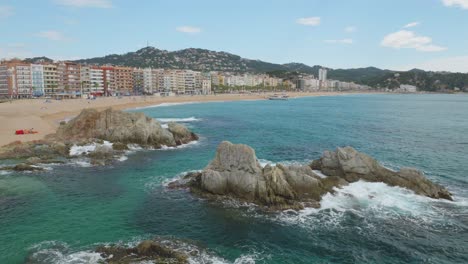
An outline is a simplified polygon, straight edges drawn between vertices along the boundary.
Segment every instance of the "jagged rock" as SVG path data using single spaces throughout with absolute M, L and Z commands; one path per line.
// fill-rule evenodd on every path
M 105 259 L 105 263 L 114 264 L 125 264 L 145 262 L 156 263 L 168 263 L 181 264 L 188 263 L 188 257 L 187 255 L 176 251 L 158 242 L 150 240 L 145 240 L 137 245 L 136 247 L 108 246 L 100 246 L 95 250 Z
M 39 167 L 24 163 L 20 163 L 13 166 L 9 166 L 1 167 L 0 170 L 11 170 L 20 172 L 27 171 L 41 171 L 44 169 L 40 167 Z
M 175 141 L 177 145 L 185 144 L 191 141 L 198 140 L 198 136 L 196 135 L 188 129 L 183 125 L 172 122 L 171 121 L 168 125 L 168 130 L 173 134 L 174 138 Z
M 443 187 L 430 181 L 419 171 L 415 169 L 404 168 L 397 172 L 391 170 L 380 165 L 376 160 L 365 154 L 357 151 L 351 147 L 338 148 L 335 152 L 326 151 L 318 162 L 313 163 L 314 167 L 321 169 L 323 173 L 329 176 L 337 176 L 342 178 L 349 182 L 354 182 L 359 180 L 363 180 L 373 182 L 383 182 L 391 186 L 397 186 L 409 189 L 413 191 L 417 194 L 427 196 L 433 198 L 440 198 L 452 200 L 451 194 Z
M 229 197 L 255 203 L 274 210 L 290 209 L 301 209 L 304 205 L 317 207 L 322 196 L 327 193 L 333 193 L 338 188 L 359 180 L 374 182 L 383 182 L 393 186 L 399 186 L 412 190 L 417 194 L 423 195 L 434 198 L 442 198 L 452 200 L 451 195 L 445 188 L 426 179 L 420 171 L 413 169 L 402 169 L 397 173 L 382 166 L 374 159 L 349 147 L 339 148 L 334 152 L 326 151 L 320 160 L 313 161 L 309 166 L 301 166 L 297 165 L 287 166 L 280 164 L 274 166 L 268 165 L 263 168 L 259 165 L 253 149 L 246 145 L 238 144 L 238 146 L 224 140 L 218 147 L 215 157 L 203 171 L 189 174 L 181 180 L 170 184 L 170 188 L 189 187 L 193 193 L 210 198 Z M 312 169 L 321 171 L 328 176 L 323 178 L 316 174 Z
M 113 143 L 113 146 L 112 146 L 114 150 L 119 151 L 127 150 L 129 149 L 127 144 L 122 143 L 118 142 Z
M 131 113 L 109 109 L 100 112 L 94 109 L 84 109 L 81 114 L 64 125 L 61 125 L 57 131 L 56 136 L 62 139 L 72 139 L 74 140 L 86 138 L 96 138 L 113 142 L 140 144 L 144 146 L 150 146 L 158 148 L 163 145 L 171 146 L 190 142 L 194 137 L 189 130 L 182 125 L 173 125 L 173 132 L 167 129 L 161 127 L 160 123 L 154 119 L 146 116 L 142 113 Z M 191 135 L 189 139 L 187 133 Z

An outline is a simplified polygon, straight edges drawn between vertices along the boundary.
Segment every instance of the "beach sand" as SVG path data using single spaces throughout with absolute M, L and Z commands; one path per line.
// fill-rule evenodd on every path
M 221 101 L 254 100 L 265 100 L 270 94 L 223 94 L 219 95 L 178 96 L 167 97 L 151 96 L 136 96 L 119 98 L 115 97 L 104 97 L 93 100 L 82 99 L 48 100 L 51 102 L 46 104 L 45 99 L 32 99 L 16 100 L 9 102 L 0 103 L 0 147 L 14 141 L 25 141 L 38 140 L 43 138 L 48 134 L 54 133 L 59 125 L 60 121 L 72 118 L 78 114 L 82 109 L 89 108 L 94 108 L 101 110 L 110 107 L 121 110 L 155 105 L 166 103 L 200 102 Z M 344 94 L 345 93 L 323 92 L 312 92 L 310 93 L 287 93 L 291 97 L 320 96 Z M 38 134 L 19 135 L 15 135 L 15 131 L 19 129 L 33 129 L 39 132 Z

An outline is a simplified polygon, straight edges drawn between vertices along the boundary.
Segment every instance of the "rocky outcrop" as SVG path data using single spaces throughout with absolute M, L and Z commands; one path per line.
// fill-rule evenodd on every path
M 96 252 L 100 254 L 104 259 L 104 263 L 114 264 L 147 263 L 166 263 L 183 264 L 188 263 L 188 257 L 187 255 L 176 251 L 156 241 L 146 240 L 133 247 L 111 246 L 101 246 L 96 249 Z
M 142 147 L 155 148 L 160 148 L 163 146 L 175 146 L 188 143 L 199 138 L 182 124 L 170 123 L 167 129 L 162 127 L 159 122 L 152 118 L 146 116 L 142 113 L 130 113 L 113 110 L 110 108 L 103 111 L 98 111 L 94 109 L 85 109 L 78 116 L 67 123 L 62 123 L 55 134 L 48 135 L 44 140 L 25 142 L 14 142 L 0 148 L 0 159 L 28 159 L 25 164 L 32 165 L 39 163 L 50 163 L 65 158 L 70 158 L 70 149 L 74 146 L 80 146 L 91 145 L 99 143 L 94 152 L 86 154 L 91 160 L 90 162 L 95 165 L 106 165 L 125 151 L 128 150 L 128 144 L 136 144 Z M 112 148 L 108 145 L 103 145 L 104 140 L 112 143 Z M 21 168 L 34 168 L 30 166 L 26 167 Z M 20 168 L 14 170 L 20 170 Z
M 443 187 L 430 181 L 420 172 L 414 169 L 402 169 L 397 173 L 382 166 L 374 159 L 349 147 L 339 148 L 334 152 L 326 151 L 320 160 L 313 161 L 310 166 L 306 165 L 302 166 L 296 165 L 288 166 L 280 164 L 273 166 L 268 165 L 263 168 L 259 164 L 253 149 L 248 146 L 240 144 L 236 145 L 226 141 L 218 146 L 215 157 L 203 171 L 189 174 L 183 179 L 170 184 L 170 188 L 188 187 L 194 193 L 210 198 L 233 198 L 257 204 L 273 210 L 282 209 L 300 209 L 306 206 L 318 206 L 322 196 L 327 193 L 332 192 L 337 188 L 359 180 L 375 182 L 383 182 L 393 186 L 397 186 L 409 189 L 418 194 L 434 198 L 452 199 L 450 193 Z M 328 177 L 321 177 L 313 170 L 320 170 Z
M 376 160 L 365 154 L 359 152 L 351 147 L 338 148 L 335 152 L 326 151 L 320 160 L 313 162 L 311 166 L 322 171 L 326 175 L 333 176 L 337 176 L 342 178 L 349 182 L 354 182 L 359 180 L 363 180 L 371 182 L 383 182 L 391 186 L 397 186 L 409 189 L 413 191 L 417 194 L 439 199 L 440 198 L 452 200 L 450 192 L 445 188 L 428 180 L 421 171 L 411 168 L 403 168 L 397 172 L 391 170 L 379 164 Z
M 75 118 L 69 122 L 59 127 L 56 134 L 57 138 L 68 140 L 76 140 L 81 139 L 96 138 L 113 142 L 130 143 L 159 148 L 163 145 L 168 146 L 174 146 L 187 143 L 197 138 L 185 126 L 178 124 L 171 124 L 168 129 L 163 128 L 157 120 L 146 116 L 142 113 L 131 113 L 109 109 L 100 112 L 94 109 L 85 109 Z

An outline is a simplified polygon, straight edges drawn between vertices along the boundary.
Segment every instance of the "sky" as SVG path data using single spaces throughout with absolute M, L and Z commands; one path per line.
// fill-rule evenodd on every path
M 373 66 L 386 69 L 405 70 L 416 68 L 439 71 L 468 72 L 468 0 L 197 0 L 0 0 L 0 58 L 44 56 L 59 60 L 98 57 L 110 54 L 122 54 L 137 50 L 148 45 L 171 51 L 189 48 L 200 48 L 233 53 L 242 57 L 276 63 L 300 62 L 310 65 L 320 65 L 333 68 L 353 68 Z

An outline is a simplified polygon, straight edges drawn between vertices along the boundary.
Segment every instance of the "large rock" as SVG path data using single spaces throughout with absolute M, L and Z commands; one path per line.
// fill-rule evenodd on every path
M 382 166 L 373 158 L 350 147 L 338 148 L 335 152 L 325 151 L 320 160 L 312 162 L 311 166 L 315 169 L 320 169 L 325 175 L 332 176 L 337 176 L 342 178 L 349 182 L 354 182 L 359 180 L 363 180 L 371 182 L 383 182 L 391 186 L 397 186 L 409 189 L 413 191 L 417 194 L 427 196 L 433 198 L 440 198 L 452 200 L 450 192 L 445 188 L 428 180 L 423 173 L 415 169 L 407 168 L 403 168 L 398 173 Z
M 100 112 L 94 109 L 85 109 L 75 118 L 66 124 L 60 126 L 56 134 L 56 138 L 67 140 L 76 140 L 94 138 L 106 140 L 113 142 L 141 144 L 143 146 L 150 146 L 158 148 L 163 145 L 170 146 L 187 143 L 197 137 L 182 125 L 177 124 L 173 124 L 171 130 L 163 128 L 157 120 L 146 116 L 142 113 L 131 113 L 109 109 Z
M 263 169 L 260 165 L 252 148 L 246 145 L 238 144 L 237 145 L 224 141 L 218 147 L 215 157 L 201 173 L 194 173 L 182 180 L 185 182 L 178 182 L 170 185 L 171 188 L 177 188 L 187 186 L 195 193 L 205 195 L 207 194 L 217 196 L 230 197 L 258 204 L 273 209 L 299 209 L 303 208 L 303 203 L 318 202 L 323 194 L 327 192 L 331 189 L 330 184 L 324 185 L 321 178 L 313 172 L 309 166 L 287 166 L 279 164 L 275 166 L 266 165 Z M 343 182 L 336 182 L 336 187 Z
M 335 151 L 326 151 L 320 160 L 313 161 L 310 166 L 291 165 L 287 166 L 280 164 L 274 166 L 268 165 L 262 168 L 257 159 L 254 150 L 246 145 L 240 144 L 236 145 L 224 140 L 218 147 L 215 157 L 203 171 L 190 174 L 181 180 L 170 184 L 170 188 L 189 187 L 192 192 L 207 197 L 221 198 L 229 197 L 258 204 L 274 210 L 279 209 L 300 209 L 304 206 L 318 206 L 322 196 L 327 193 L 333 193 L 337 188 L 359 180 L 374 182 L 383 182 L 389 185 L 407 188 L 418 194 L 434 198 L 442 198 L 452 200 L 451 195 L 445 188 L 430 181 L 418 170 L 404 168 L 397 173 L 382 166 L 374 159 L 349 147 L 339 148 Z M 327 177 L 318 175 L 314 170 L 321 170 Z

